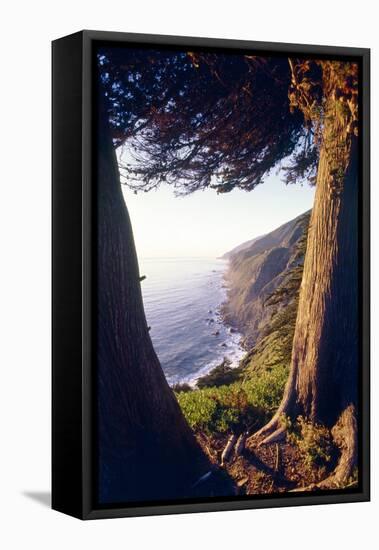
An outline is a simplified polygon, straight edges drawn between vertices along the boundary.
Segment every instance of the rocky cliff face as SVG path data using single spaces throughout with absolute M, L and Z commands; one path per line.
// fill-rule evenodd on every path
M 230 264 L 226 279 L 229 288 L 227 300 L 222 309 L 225 322 L 238 329 L 244 335 L 246 348 L 251 349 L 266 335 L 271 322 L 276 317 L 297 299 L 301 276 L 306 243 L 306 237 L 310 215 L 308 211 L 271 232 L 259 238 L 243 244 L 228 252 L 223 256 L 229 259 Z
M 225 253 L 221 256 L 221 259 L 229 259 L 233 256 L 234 256 L 238 253 L 246 250 L 252 246 L 255 242 L 263 238 L 266 235 L 262 235 L 257 237 L 253 239 L 251 239 L 241 244 L 229 251 Z

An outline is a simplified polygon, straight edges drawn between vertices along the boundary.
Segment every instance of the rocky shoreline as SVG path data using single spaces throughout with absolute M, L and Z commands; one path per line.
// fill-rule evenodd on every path
M 270 233 L 249 242 L 244 247 L 238 246 L 236 252 L 231 251 L 225 255 L 228 265 L 224 275 L 224 287 L 226 291 L 226 298 L 217 311 L 218 318 L 228 329 L 231 334 L 235 333 L 241 335 L 239 344 L 244 353 L 237 365 L 233 366 L 227 363 L 227 357 L 218 365 L 203 376 L 198 378 L 197 386 L 200 387 L 204 384 L 225 382 L 231 378 L 231 368 L 240 373 L 251 365 L 254 355 L 264 358 L 263 365 L 272 363 L 287 356 L 292 337 L 291 327 L 296 315 L 297 297 L 302 275 L 302 266 L 305 250 L 305 239 L 311 212 L 306 212 Z M 288 330 L 282 330 L 277 325 L 281 317 L 287 318 Z M 280 345 L 284 350 L 283 354 L 274 350 Z
M 237 252 L 230 251 L 227 255 L 228 264 L 224 273 L 222 287 L 226 293 L 225 299 L 218 307 L 208 310 L 208 315 L 205 319 L 216 339 L 220 336 L 221 324 L 225 327 L 231 338 L 235 337 L 233 344 L 241 350 L 241 356 L 236 359 L 230 358 L 230 345 L 224 341 L 219 343 L 225 350 L 225 354 L 218 363 L 206 368 L 189 382 L 184 381 L 175 385 L 176 389 L 187 386 L 192 389 L 215 385 L 228 384 L 249 372 L 262 372 L 278 364 L 287 365 L 289 358 L 297 307 L 297 297 L 302 275 L 302 264 L 305 251 L 306 235 L 310 214 L 307 212 L 262 237 L 252 240 L 250 246 L 237 247 Z

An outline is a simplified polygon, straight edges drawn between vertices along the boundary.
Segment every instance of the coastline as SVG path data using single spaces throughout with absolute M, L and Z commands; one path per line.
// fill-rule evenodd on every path
M 224 357 L 220 361 L 220 358 L 216 359 L 199 370 L 196 374 L 191 377 L 187 377 L 180 380 L 179 384 L 187 384 L 193 389 L 195 389 L 199 380 L 211 373 L 226 361 L 231 369 L 237 369 L 246 358 L 251 351 L 246 343 L 246 336 L 234 322 L 231 322 L 226 318 L 224 309 L 228 301 L 228 294 L 230 289 L 228 281 L 228 274 L 231 268 L 230 262 L 230 258 L 216 258 L 219 260 L 226 261 L 226 265 L 222 277 L 222 282 L 221 287 L 225 293 L 223 299 L 215 311 L 215 316 L 220 324 L 224 326 L 229 335 Z M 230 357 L 230 350 L 233 350 L 234 357 Z
M 233 290 L 232 277 L 232 270 L 231 259 L 227 257 L 227 266 L 223 275 L 225 294 L 225 298 L 220 307 L 220 316 L 225 327 L 227 327 L 231 333 L 237 334 L 240 338 L 239 343 L 240 348 L 244 351 L 245 355 L 249 352 L 251 347 L 247 342 L 248 334 L 243 324 L 238 322 L 238 316 L 233 314 L 233 306 L 230 294 Z M 240 361 L 244 358 L 243 356 Z
M 222 325 L 226 330 L 228 334 L 228 340 L 221 345 L 222 347 L 225 343 L 225 352 L 222 358 L 219 357 L 206 364 L 195 373 L 184 377 L 177 382 L 179 384 L 187 384 L 193 389 L 195 389 L 199 380 L 208 375 L 226 361 L 230 363 L 230 367 L 234 369 L 239 367 L 241 362 L 246 358 L 248 351 L 244 346 L 244 335 L 234 326 L 229 323 L 224 317 L 223 308 L 228 299 L 228 293 L 229 289 L 227 283 L 227 274 L 230 268 L 230 259 L 220 258 L 215 259 L 225 262 L 225 268 L 222 275 L 220 287 L 224 295 L 222 300 L 216 308 L 213 314 L 216 320 L 216 324 Z

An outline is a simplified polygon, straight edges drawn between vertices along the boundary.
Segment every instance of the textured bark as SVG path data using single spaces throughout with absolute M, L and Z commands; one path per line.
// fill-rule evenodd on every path
M 291 415 L 302 414 L 312 420 L 332 425 L 337 421 L 339 414 L 351 403 L 356 403 L 357 369 L 357 287 L 358 283 L 357 258 L 357 246 L 356 159 L 352 159 L 349 170 L 344 179 L 343 189 L 338 192 L 329 186 L 330 178 L 325 152 L 321 152 L 316 194 L 309 229 L 307 246 L 292 353 L 292 367 L 283 400 L 276 414 L 276 418 L 283 413 Z M 351 154 L 356 157 L 356 152 Z
M 210 465 L 183 416 L 173 393 L 167 383 L 151 341 L 144 313 L 139 277 L 139 271 L 131 225 L 121 190 L 115 152 L 109 136 L 104 114 L 102 115 L 98 133 L 98 172 L 97 287 L 98 299 L 97 326 L 99 449 L 99 496 L 102 503 L 109 502 L 160 499 L 191 496 L 194 483 L 210 469 Z
M 356 414 L 358 375 L 358 215 L 358 159 L 357 138 L 353 135 L 348 135 L 344 121 L 339 121 L 329 113 L 324 128 L 317 177 L 315 200 L 310 222 L 302 282 L 300 290 L 298 312 L 294 337 L 290 373 L 282 401 L 273 419 L 256 434 L 263 444 L 284 439 L 285 431 L 281 418 L 283 414 L 294 420 L 301 414 L 312 421 L 329 426 L 341 451 L 341 458 L 334 475 L 335 480 L 347 479 L 356 463 L 357 451 L 357 429 Z
M 358 452 L 357 429 L 357 424 L 356 411 L 354 405 L 349 405 L 341 414 L 338 421 L 332 429 L 333 438 L 336 444 L 340 449 L 341 453 L 341 457 L 336 468 L 331 476 L 321 482 L 318 487 L 325 488 L 330 488 L 342 486 L 348 481 L 352 474 L 354 469 L 357 465 Z

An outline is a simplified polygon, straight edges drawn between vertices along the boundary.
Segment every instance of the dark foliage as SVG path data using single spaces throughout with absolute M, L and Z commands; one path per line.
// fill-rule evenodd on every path
M 223 362 L 219 365 L 214 368 L 207 374 L 198 379 L 197 384 L 197 388 L 213 387 L 211 386 L 217 387 L 230 384 L 240 379 L 241 377 L 241 373 L 240 369 L 231 366 L 231 362 L 228 358 L 224 358 Z
M 312 142 L 311 131 L 304 124 L 303 114 L 297 108 L 291 112 L 288 95 L 291 77 L 288 60 L 283 57 L 264 58 L 250 55 L 213 53 L 200 53 L 166 50 L 113 48 L 102 50 L 99 55 L 99 67 L 109 106 L 109 116 L 115 145 L 128 144 L 127 163 L 121 168 L 126 183 L 136 189 L 149 190 L 164 182 L 174 185 L 179 193 L 186 193 L 209 187 L 214 188 L 219 192 L 228 192 L 235 187 L 250 190 L 262 182 L 262 177 L 281 161 L 292 157 L 288 180 L 293 181 L 306 176 L 315 164 L 314 149 L 303 144 Z
M 192 391 L 192 387 L 187 383 L 177 383 L 172 386 L 172 390 L 177 393 L 184 392 L 188 392 Z

